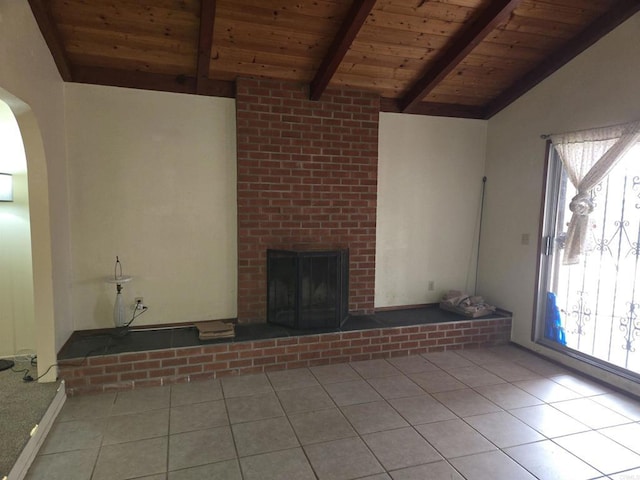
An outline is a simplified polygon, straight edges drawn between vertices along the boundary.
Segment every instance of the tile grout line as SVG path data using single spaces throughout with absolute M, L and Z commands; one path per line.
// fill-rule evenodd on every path
M 227 399 L 224 394 L 224 388 L 222 384 L 222 380 L 220 380 L 220 386 L 223 398 L 224 405 L 225 411 L 234 448 L 235 454 L 235 460 L 242 480 L 244 480 L 245 475 L 244 474 L 241 462 L 240 461 L 240 457 L 235 436 L 233 432 L 233 425 L 232 425 L 228 407 L 227 406 Z
M 385 404 L 401 417 L 408 425 L 408 427 L 399 427 L 388 430 L 384 430 L 377 432 L 370 432 L 371 434 L 396 430 L 409 427 L 437 452 L 442 458 L 442 460 L 437 460 L 433 462 L 428 462 L 427 464 L 443 461 L 447 463 L 453 470 L 461 474 L 437 448 L 430 443 L 415 427 L 412 423 L 399 412 L 389 403 L 388 399 L 383 396 L 376 390 L 374 386 L 369 383 L 367 379 L 349 364 L 354 362 L 347 363 L 366 384 L 371 386 L 381 397 L 381 401 L 385 402 Z M 419 465 L 403 467 L 399 469 L 389 471 L 386 468 L 371 449 L 360 433 L 346 416 L 342 410 L 341 406 L 336 405 L 341 414 L 354 430 L 358 437 L 380 464 L 386 473 L 388 474 L 392 471 L 401 470 L 405 468 L 411 468 Z M 405 373 L 398 370 L 401 375 L 413 383 L 415 383 Z M 388 363 L 395 368 L 397 368 L 389 363 L 387 359 L 375 359 L 378 360 L 382 360 Z M 355 405 L 361 405 L 373 402 L 362 402 L 364 403 L 352 404 Z M 426 390 L 425 394 L 431 396 Z M 407 399 L 411 397 L 403 397 Z M 335 382 L 338 383 L 345 383 L 343 382 Z
M 319 476 L 310 459 L 294 427 L 290 420 L 289 415 L 284 407 L 275 387 L 272 382 L 271 378 L 269 377 L 268 372 L 265 372 L 265 376 L 266 376 L 270 384 L 273 389 L 274 393 L 283 412 L 287 422 L 293 433 L 299 445 L 299 447 L 308 463 L 315 478 L 318 480 Z M 309 374 L 313 376 L 313 374 L 308 367 L 303 367 Z
M 443 461 L 452 469 L 463 477 L 461 472 L 453 466 L 448 459 L 417 430 L 415 425 L 411 422 L 389 402 L 389 399 L 385 398 L 380 392 L 375 389 L 375 386 L 371 385 L 372 388 L 378 392 L 388 406 L 396 412 L 409 426 L 413 431 L 441 456 L 442 460 L 436 460 L 433 462 L 429 462 L 425 465 L 438 462 Z M 419 388 L 427 395 L 439 403 L 445 408 L 450 411 L 448 408 L 436 399 L 419 385 L 414 382 L 408 375 L 398 369 L 387 360 L 389 359 L 382 359 L 398 370 L 401 375 Z M 400 468 L 392 471 L 402 470 L 406 468 L 413 468 L 420 465 L 414 465 Z M 414 396 L 409 396 L 407 397 L 396 397 L 399 398 L 411 398 Z M 362 378 L 370 385 L 367 378 Z M 390 471 L 385 468 L 385 471 L 390 475 Z M 404 428 L 408 428 L 406 427 L 400 427 L 397 429 Z M 372 452 L 375 457 L 375 453 L 372 450 Z M 362 440 L 365 444 L 366 444 L 366 441 Z M 421 354 L 420 357 L 424 358 Z M 452 414 L 456 415 L 453 411 Z M 441 370 L 440 367 L 437 368 Z

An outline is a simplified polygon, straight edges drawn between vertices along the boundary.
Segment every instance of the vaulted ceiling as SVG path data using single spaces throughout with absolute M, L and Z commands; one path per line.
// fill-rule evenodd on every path
M 28 0 L 62 77 L 65 81 L 207 95 L 233 97 L 236 77 L 257 76 L 307 83 L 311 99 L 319 99 L 327 87 L 340 87 L 374 91 L 381 95 L 381 110 L 388 111 L 488 119 L 635 13 L 640 10 L 640 0 Z

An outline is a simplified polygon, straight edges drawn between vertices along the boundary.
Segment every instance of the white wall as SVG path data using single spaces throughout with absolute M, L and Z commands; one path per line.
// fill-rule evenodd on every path
M 544 350 L 531 342 L 531 331 L 536 277 L 537 241 L 545 155 L 545 141 L 540 138 L 540 134 L 557 133 L 620 123 L 640 118 L 640 57 L 638 53 L 640 42 L 640 14 L 637 14 L 524 96 L 489 121 L 489 129 L 486 172 L 488 181 L 485 224 L 483 228 L 479 285 L 482 292 L 492 301 L 514 312 L 512 338 L 515 342 L 539 350 Z M 531 245 L 521 245 L 521 236 L 524 232 L 531 234 Z M 563 361 L 569 360 L 544 349 L 549 354 Z M 573 361 L 572 366 L 585 369 L 589 368 Z
M 36 323 L 37 327 L 39 360 L 46 365 L 55 361 L 55 347 L 60 348 L 73 329 L 71 319 L 68 289 L 70 274 L 69 228 L 67 204 L 66 155 L 64 138 L 65 126 L 63 107 L 63 84 L 49 51 L 39 31 L 27 2 L 11 0 L 0 0 L 0 95 L 14 110 L 23 136 L 29 171 L 32 244 L 34 268 Z M 55 377 L 55 370 L 51 370 L 49 377 Z
M 11 173 L 13 181 L 13 202 L 0 202 L 0 280 L 0 357 L 12 356 L 18 353 L 36 353 L 36 339 L 30 227 L 26 157 L 19 128 L 14 115 L 8 105 L 0 99 L 0 173 Z
M 444 292 L 449 289 L 474 290 L 478 220 L 485 158 L 487 121 L 456 119 L 385 113 L 380 113 L 379 145 L 375 307 L 412 305 L 438 302 Z M 434 282 L 434 291 L 428 290 L 430 280 Z
M 119 255 L 125 274 L 135 277 L 123 290 L 125 306 L 132 307 L 135 297 L 142 296 L 149 309 L 135 324 L 159 324 L 235 317 L 237 296 L 235 103 L 232 99 L 204 97 L 76 84 L 66 84 L 67 138 L 69 157 L 70 202 L 73 260 L 72 299 L 74 328 L 78 330 L 112 326 L 112 314 L 115 288 L 103 280 L 113 273 L 115 256 Z

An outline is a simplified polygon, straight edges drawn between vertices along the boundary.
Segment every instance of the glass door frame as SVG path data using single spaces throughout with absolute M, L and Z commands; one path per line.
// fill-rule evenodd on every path
M 548 345 L 544 338 L 544 323 L 541 312 L 545 312 L 546 302 L 546 293 L 549 283 L 551 260 L 551 240 L 555 235 L 555 219 L 558 203 L 558 196 L 553 193 L 559 190 L 560 175 L 551 141 L 547 139 L 545 153 L 545 162 L 541 203 L 538 242 L 537 262 L 536 269 L 537 274 L 535 290 L 535 298 L 532 321 L 531 338 L 532 342 L 538 343 L 553 348 L 553 345 Z
M 554 262 L 559 262 L 560 256 L 552 254 L 558 248 L 557 233 L 558 217 L 563 214 L 558 207 L 561 200 L 560 187 L 564 176 L 562 163 L 554 149 L 550 140 L 546 142 L 544 177 L 540 213 L 540 217 L 538 241 L 537 273 L 532 320 L 531 341 L 589 365 L 594 366 L 625 379 L 635 382 L 640 382 L 640 374 L 564 345 L 546 338 L 544 334 L 547 293 L 552 284 L 551 276 L 554 269 Z

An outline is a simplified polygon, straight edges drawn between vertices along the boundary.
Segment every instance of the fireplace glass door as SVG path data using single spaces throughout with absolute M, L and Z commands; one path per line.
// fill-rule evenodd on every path
M 348 316 L 348 250 L 324 251 L 297 251 L 267 250 L 267 322 L 282 325 L 297 329 L 338 328 Z

